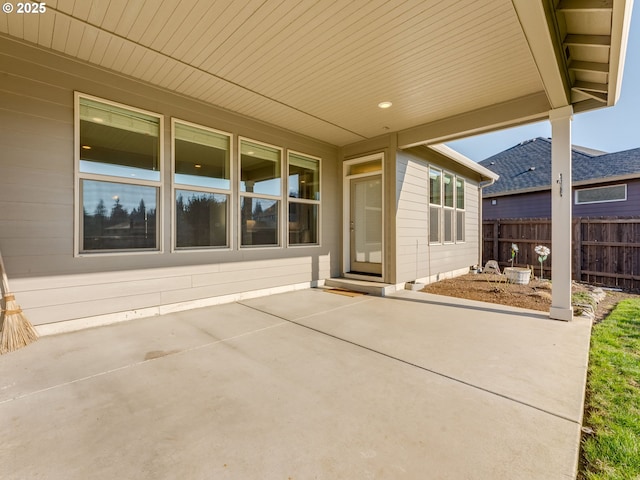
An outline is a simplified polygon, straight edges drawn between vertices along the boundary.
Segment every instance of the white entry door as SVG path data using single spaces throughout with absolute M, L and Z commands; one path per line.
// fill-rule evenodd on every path
M 382 175 L 373 175 L 362 178 L 350 179 L 350 273 L 360 273 L 378 275 L 382 275 L 383 241 L 382 190 Z

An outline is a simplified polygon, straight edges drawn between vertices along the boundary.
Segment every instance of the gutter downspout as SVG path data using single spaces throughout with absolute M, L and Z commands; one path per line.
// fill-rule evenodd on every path
M 482 267 L 483 243 L 483 202 L 482 189 L 490 186 L 494 184 L 499 177 L 483 181 L 481 181 L 478 185 L 479 206 L 478 211 L 479 218 L 478 219 L 478 223 L 479 227 L 478 232 L 478 265 Z

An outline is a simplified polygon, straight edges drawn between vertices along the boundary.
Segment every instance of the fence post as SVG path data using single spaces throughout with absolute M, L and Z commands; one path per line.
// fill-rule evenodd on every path
M 574 280 L 579 282 L 582 280 L 581 273 L 582 259 L 581 254 L 582 250 L 581 219 L 580 217 L 576 217 L 572 219 L 573 229 L 572 235 L 573 243 L 573 260 L 572 258 L 573 271 L 572 276 Z
M 498 261 L 499 249 L 499 221 L 500 220 L 496 219 L 494 224 L 493 225 L 493 254 L 492 259 Z

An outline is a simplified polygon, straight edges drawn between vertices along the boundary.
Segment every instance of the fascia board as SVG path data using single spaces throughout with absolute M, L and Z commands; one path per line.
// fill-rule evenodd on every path
M 480 165 L 467 157 L 447 146 L 443 144 L 438 144 L 434 145 L 429 145 L 426 147 L 449 158 L 455 162 L 481 175 L 484 179 L 496 181 L 500 176 L 492 171 Z

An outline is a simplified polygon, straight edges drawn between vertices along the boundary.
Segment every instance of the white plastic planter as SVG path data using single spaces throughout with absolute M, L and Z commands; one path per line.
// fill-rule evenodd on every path
M 531 270 L 527 268 L 515 267 L 506 267 L 504 270 L 507 280 L 510 283 L 527 285 L 530 280 Z

